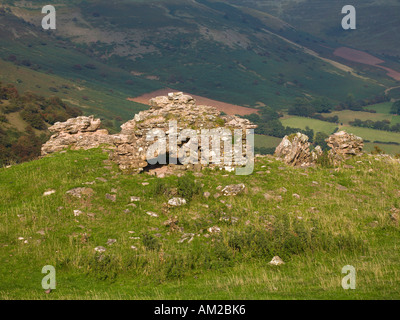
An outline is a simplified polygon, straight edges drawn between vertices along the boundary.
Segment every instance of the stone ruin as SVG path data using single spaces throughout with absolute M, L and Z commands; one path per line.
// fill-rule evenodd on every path
M 327 144 L 331 149 L 329 152 L 330 155 L 335 162 L 339 162 L 361 154 L 364 146 L 363 138 L 353 135 L 355 134 L 350 134 L 344 131 L 340 131 L 332 135 L 326 140 Z
M 297 133 L 289 136 L 285 136 L 280 144 L 275 151 L 275 156 L 287 164 L 294 166 L 298 166 L 305 167 L 314 165 L 319 157 L 323 154 L 322 149 L 318 145 L 314 150 L 310 151 L 310 143 L 307 136 L 301 133 Z M 348 133 L 344 131 L 341 131 L 333 134 L 325 140 L 331 149 L 328 153 L 329 157 L 335 165 L 344 160 L 346 160 L 353 156 L 361 155 L 364 144 L 362 138 Z
M 42 156 L 61 151 L 68 147 L 75 149 L 89 149 L 98 147 L 103 144 L 112 144 L 113 140 L 113 137 L 109 135 L 107 130 L 100 129 L 101 122 L 100 119 L 96 119 L 92 116 L 89 117 L 82 116 L 70 119 L 62 123 L 58 122 L 48 129 L 53 134 L 47 142 L 42 146 L 41 153 Z
M 192 97 L 179 92 L 157 97 L 150 100 L 150 109 L 136 114 L 134 118 L 121 126 L 121 133 L 110 136 L 106 130 L 100 129 L 101 121 L 92 117 L 82 117 L 74 118 L 62 123 L 57 123 L 48 129 L 53 133 L 48 142 L 42 146 L 42 156 L 63 150 L 68 147 L 72 149 L 87 149 L 96 148 L 104 144 L 111 147 L 110 159 L 117 163 L 122 171 L 133 173 L 138 173 L 150 167 L 147 154 L 149 148 L 156 140 L 147 141 L 146 137 L 150 130 L 165 136 L 165 149 L 169 151 L 169 138 L 185 129 L 192 129 L 199 137 L 202 129 L 214 129 L 222 141 L 232 139 L 233 130 L 242 129 L 242 156 L 246 157 L 246 133 L 248 129 L 253 129 L 257 127 L 248 120 L 234 116 L 222 115 L 215 107 L 198 105 Z M 197 147 L 195 155 L 201 161 L 200 154 L 202 140 L 189 137 L 183 141 L 178 141 L 179 148 L 175 151 L 171 143 L 171 149 L 177 157 L 182 156 L 182 152 L 189 154 L 189 148 Z M 204 165 L 200 164 L 188 164 L 183 166 L 178 163 L 167 165 L 169 171 L 180 170 L 199 170 L 204 166 L 213 166 L 220 167 L 224 164 L 212 164 Z M 170 128 L 170 120 L 176 121 L 176 127 Z M 224 143 L 221 143 L 220 153 L 223 158 L 223 151 Z M 155 152 L 153 157 L 163 156 Z M 211 151 L 211 143 L 209 146 Z

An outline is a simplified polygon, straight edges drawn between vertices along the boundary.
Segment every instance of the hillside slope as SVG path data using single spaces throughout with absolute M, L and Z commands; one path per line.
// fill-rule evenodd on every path
M 257 158 L 255 172 L 250 176 L 238 176 L 217 171 L 204 170 L 194 176 L 189 175 L 159 179 L 146 174 L 122 175 L 108 159 L 107 151 L 70 151 L 49 156 L 42 159 L 0 170 L 0 298 L 6 299 L 293 299 L 399 299 L 400 260 L 397 253 L 400 237 L 398 222 L 400 203 L 400 162 L 386 157 L 366 155 L 348 162 L 348 167 L 298 169 L 286 166 L 271 157 Z M 57 289 L 46 295 L 41 287 L 44 265 L 53 265 L 57 272 Z M 343 290 L 341 286 L 342 268 L 350 264 L 357 269 L 357 290 Z M 245 183 L 245 193 L 229 197 L 221 195 L 220 188 L 233 183 Z M 184 197 L 189 203 L 180 207 L 172 208 L 165 205 L 172 197 Z M 273 266 L 267 263 L 278 254 L 284 261 L 285 265 Z M 81 198 L 66 193 L 77 187 L 87 188 L 76 192 Z M 95 252 L 99 246 L 104 247 L 104 252 Z M 44 192 L 53 190 L 51 194 L 44 197 Z M 210 192 L 208 199 L 202 192 Z
M 31 92 L 20 93 L 12 84 L 4 85 L 0 81 L 0 166 L 13 162 L 27 161 L 39 156 L 41 146 L 49 137 L 48 127 L 58 121 L 64 121 L 72 117 L 77 117 L 83 113 L 77 108 L 70 106 L 64 103 L 57 97 L 46 98 L 35 94 Z
M 275 35 L 275 31 L 291 29 L 285 22 L 259 11 L 253 11 L 232 6 L 224 2 L 201 0 L 195 1 L 122 1 L 116 5 L 108 1 L 57 1 L 58 29 L 53 32 L 41 32 L 40 21 L 42 16 L 40 10 L 42 2 L 9 2 L 4 13 L 0 18 L 5 27 L 0 45 L 0 55 L 6 58 L 14 54 L 21 60 L 29 60 L 32 64 L 40 66 L 42 71 L 51 69 L 52 73 L 71 79 L 84 81 L 96 88 L 106 88 L 130 98 L 167 87 L 234 104 L 253 107 L 260 102 L 279 109 L 291 103 L 297 96 L 327 97 L 336 103 L 343 101 L 350 91 L 359 99 L 374 96 L 383 92 L 392 82 L 379 76 L 371 80 L 368 74 L 362 74 L 363 78 L 354 73 L 319 59 L 308 51 Z M 118 105 L 108 105 L 106 109 L 113 110 L 123 117 Z

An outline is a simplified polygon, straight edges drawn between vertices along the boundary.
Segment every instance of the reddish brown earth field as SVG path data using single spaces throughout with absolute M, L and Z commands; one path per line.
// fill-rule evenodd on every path
M 210 99 L 200 96 L 195 95 L 188 93 L 184 93 L 193 97 L 196 101 L 197 105 L 205 105 L 214 107 L 220 111 L 225 113 L 229 115 L 248 115 L 253 113 L 257 113 L 258 109 L 244 107 L 223 102 Z M 127 100 L 136 102 L 148 105 L 150 99 L 159 96 L 165 96 L 171 92 L 176 92 L 177 90 L 166 88 L 167 89 L 162 89 L 133 98 L 127 98 Z
M 334 55 L 350 61 L 373 66 L 386 70 L 388 76 L 400 82 L 400 72 L 394 70 L 387 67 L 379 65 L 385 62 L 385 61 L 375 57 L 365 52 L 349 48 L 344 47 L 340 47 L 334 51 Z

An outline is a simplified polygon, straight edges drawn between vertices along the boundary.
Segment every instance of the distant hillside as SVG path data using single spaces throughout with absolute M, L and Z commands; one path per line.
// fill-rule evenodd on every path
M 332 43 L 339 43 L 356 48 L 360 50 L 367 50 L 375 54 L 391 56 L 396 59 L 399 64 L 400 50 L 399 43 L 400 21 L 399 13 L 400 7 L 400 2 L 396 0 L 387 0 L 383 1 L 367 0 L 350 2 L 346 0 L 327 1 L 315 0 L 267 0 L 263 1 L 253 0 L 226 0 L 229 3 L 252 8 L 275 15 L 297 29 L 318 37 Z M 354 5 L 357 13 L 357 30 L 346 32 L 341 28 L 341 21 L 344 16 L 341 12 L 343 7 L 350 4 Z
M 0 42 L 0 56 L 6 59 L 15 54 L 20 61 L 28 60 L 31 65 L 40 67 L 39 72 L 48 72 L 112 95 L 118 103 L 103 104 L 103 109 L 111 110 L 127 120 L 126 99 L 167 87 L 220 101 L 243 106 L 254 107 L 262 103 L 281 110 L 300 96 L 325 97 L 335 103 L 341 103 L 350 92 L 358 99 L 369 98 L 382 93 L 386 87 L 393 84 L 390 80 L 381 75 L 371 79 L 369 74 L 358 74 L 350 68 L 331 61 L 321 59 L 314 53 L 274 33 L 291 29 L 287 23 L 262 11 L 233 6 L 225 2 L 201 0 L 195 1 L 164 0 L 156 1 L 120 1 L 116 6 L 110 1 L 57 1 L 57 30 L 52 32 L 41 32 L 41 2 L 8 2 L 0 19 L 5 27 Z M 134 109 L 138 106 L 131 102 Z M 379 84 L 382 79 L 384 87 Z
M 40 150 L 41 146 L 49 137 L 48 127 L 58 121 L 64 121 L 69 118 L 81 115 L 82 111 L 75 107 L 71 107 L 64 103 L 57 97 L 46 98 L 30 92 L 20 94 L 16 88 L 12 85 L 2 85 L 0 81 L 0 166 L 8 164 L 10 162 L 18 162 L 30 160 L 40 155 Z

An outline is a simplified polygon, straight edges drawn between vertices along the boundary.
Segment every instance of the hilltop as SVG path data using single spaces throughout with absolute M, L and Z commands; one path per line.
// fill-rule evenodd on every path
M 257 157 L 254 173 L 250 176 L 241 176 L 217 170 L 206 169 L 198 173 L 167 177 L 162 179 L 147 174 L 125 175 L 108 158 L 108 151 L 99 149 L 55 153 L 44 158 L 0 170 L 0 254 L 2 281 L 0 295 L 2 299 L 267 299 L 398 299 L 400 263 L 396 248 L 400 240 L 399 225 L 400 192 L 398 184 L 400 177 L 399 161 L 386 156 L 364 155 L 348 161 L 338 167 L 292 168 L 270 156 Z M 54 265 L 57 271 L 57 289 L 46 295 L 41 287 L 42 268 L 46 265 Z M 341 286 L 342 268 L 350 264 L 357 269 L 357 290 L 343 290 Z M 227 185 L 244 184 L 244 190 L 236 196 L 225 196 L 223 190 Z M 286 263 L 278 267 L 268 264 L 274 256 L 278 256 Z M 176 197 L 186 199 L 186 204 L 174 202 L 169 201 Z

